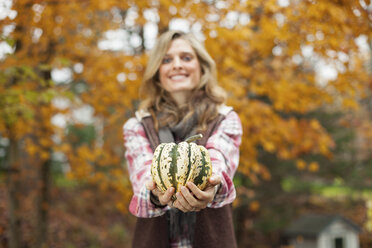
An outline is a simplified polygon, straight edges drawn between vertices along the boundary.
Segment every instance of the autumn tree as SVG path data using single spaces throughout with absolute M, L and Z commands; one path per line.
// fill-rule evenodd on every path
M 33 246 L 38 247 L 47 246 L 47 230 L 48 190 L 51 160 L 55 152 L 63 152 L 71 159 L 71 163 L 78 168 L 75 175 L 80 176 L 78 170 L 83 171 L 88 180 L 98 182 L 102 185 L 115 185 L 124 195 L 128 194 L 122 188 L 124 173 L 121 167 L 120 160 L 122 153 L 109 136 L 117 136 L 116 140 L 121 142 L 120 130 L 106 127 L 118 121 L 124 122 L 127 106 L 132 104 L 131 97 L 122 98 L 124 90 L 134 97 L 129 91 L 136 84 L 132 76 L 128 78 L 134 81 L 133 85 L 123 86 L 116 81 L 117 74 L 126 70 L 123 62 L 129 57 L 124 55 L 114 56 L 98 48 L 97 44 L 100 39 L 104 39 L 104 32 L 111 28 L 115 28 L 115 21 L 111 19 L 113 5 L 101 2 L 47 1 L 13 1 L 12 10 L 16 12 L 16 17 L 6 19 L 1 24 L 3 28 L 14 29 L 8 34 L 4 35 L 3 40 L 13 47 L 14 52 L 6 57 L 1 66 L 1 115 L 0 132 L 2 137 L 9 140 L 6 169 L 8 178 L 10 224 L 9 229 L 9 247 L 20 247 L 22 243 L 20 204 L 26 197 L 20 185 L 28 175 L 24 172 L 27 167 L 32 167 L 39 172 L 38 180 L 38 196 Z M 72 109 L 80 108 L 83 102 L 93 105 L 98 121 L 100 140 L 111 140 L 110 142 L 96 142 L 90 147 L 82 146 L 72 150 L 70 142 L 64 141 L 64 131 L 56 126 L 50 121 L 57 115 L 72 115 Z M 71 84 L 58 84 L 52 80 L 53 70 L 58 68 L 71 69 L 82 64 L 87 68 L 80 77 L 78 73 Z M 85 85 L 97 93 L 92 97 L 85 96 L 81 90 Z M 62 109 L 54 102 L 59 99 L 69 102 L 69 107 Z M 102 176 L 99 168 L 109 172 L 106 179 L 101 182 Z M 117 1 L 116 8 L 126 9 L 127 5 Z M 133 65 L 137 64 L 135 58 L 130 57 Z M 72 120 L 71 125 L 80 125 Z M 111 117 L 113 111 L 118 114 Z M 117 130 L 110 133 L 106 130 Z M 124 14 L 119 12 L 114 13 L 119 15 Z M 93 164 L 92 169 L 87 168 Z
M 320 109 L 335 108 L 353 113 L 359 109 L 359 100 L 369 96 L 372 83 L 364 65 L 370 57 L 362 56 L 358 41 L 371 44 L 371 2 L 366 0 L 284 1 L 269 0 L 235 1 L 134 1 L 98 1 L 14 0 L 12 8 L 16 13 L 16 17 L 4 19 L 0 26 L 12 30 L 1 37 L 15 50 L 0 65 L 1 70 L 0 99 L 1 108 L 0 135 L 9 139 L 8 156 L 9 171 L 23 169 L 25 161 L 20 162 L 16 151 L 26 153 L 32 167 L 37 168 L 47 178 L 52 155 L 58 152 L 64 154 L 71 169 L 69 176 L 95 184 L 104 192 L 114 192 L 117 200 L 113 203 L 125 213 L 131 194 L 130 183 L 124 165 L 121 128 L 126 119 L 133 115 L 139 99 L 138 90 L 146 63 L 146 51 L 150 49 L 157 34 L 169 28 L 186 29 L 201 39 L 216 62 L 219 70 L 219 82 L 229 93 L 229 104 L 235 108 L 242 120 L 244 132 L 239 173 L 248 185 L 271 179 L 275 171 L 267 164 L 271 161 L 261 157 L 262 151 L 278 160 L 313 168 L 314 172 L 327 165 L 314 161 L 306 161 L 302 158 L 309 155 L 322 156 L 330 160 L 335 144 L 334 139 L 313 113 Z M 89 108 L 92 114 L 89 128 L 93 128 L 94 138 L 85 143 L 80 140 L 79 132 L 88 127 L 75 112 L 82 108 Z M 57 116 L 66 122 L 67 132 L 53 124 L 50 119 Z M 45 230 L 38 229 L 36 248 L 46 243 Z M 69 76 L 60 83 L 52 74 L 59 71 L 65 72 Z M 11 185 L 9 196 L 13 197 L 15 188 Z M 252 192 L 244 190 L 240 194 L 249 196 Z M 47 200 L 38 208 L 46 210 Z M 16 243 L 10 247 L 19 247 L 14 238 L 9 238 Z M 46 216 L 42 210 L 39 216 Z M 183 27 L 178 22 L 187 23 Z

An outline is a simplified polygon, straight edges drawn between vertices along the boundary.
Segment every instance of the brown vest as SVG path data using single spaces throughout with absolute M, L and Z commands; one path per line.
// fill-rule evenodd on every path
M 195 232 L 193 248 L 227 248 L 237 248 L 232 220 L 232 208 L 231 203 L 220 208 L 206 208 L 198 212 L 197 213 L 195 228 Z M 132 246 L 134 248 L 163 248 L 170 247 L 169 243 L 167 221 L 165 215 L 153 218 L 137 218 L 137 221 Z M 142 119 L 142 122 L 153 151 L 159 144 L 159 138 L 154 126 L 153 120 L 150 116 Z M 209 124 L 207 130 L 203 133 L 203 138 L 198 140 L 197 143 L 204 146 L 209 138 L 219 125 L 225 116 L 221 114 Z

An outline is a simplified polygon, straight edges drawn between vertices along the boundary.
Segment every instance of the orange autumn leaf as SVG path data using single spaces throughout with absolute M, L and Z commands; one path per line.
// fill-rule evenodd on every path
M 253 212 L 257 212 L 260 208 L 260 203 L 257 201 L 252 201 L 249 205 L 249 209 Z
M 304 170 L 306 167 L 306 162 L 302 160 L 297 160 L 296 163 L 296 167 L 300 170 Z
M 315 172 L 319 170 L 319 164 L 316 162 L 311 162 L 308 167 L 308 170 L 312 172 Z

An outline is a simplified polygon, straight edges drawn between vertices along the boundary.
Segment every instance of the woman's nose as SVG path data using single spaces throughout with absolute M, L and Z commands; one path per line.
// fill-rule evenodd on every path
M 175 57 L 173 61 L 173 68 L 178 68 L 176 69 L 181 68 L 183 67 L 181 59 L 179 57 Z

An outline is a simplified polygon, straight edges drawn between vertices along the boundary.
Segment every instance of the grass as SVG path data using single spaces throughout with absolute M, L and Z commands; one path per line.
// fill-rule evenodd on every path
M 84 184 L 82 181 L 74 180 L 75 179 L 70 179 L 66 176 L 62 174 L 56 174 L 54 175 L 53 176 L 53 182 L 56 187 L 64 189 L 73 189 Z
M 289 192 L 308 192 L 314 194 L 319 194 L 326 197 L 330 198 L 341 197 L 350 197 L 358 199 L 362 198 L 363 199 L 372 199 L 372 188 L 356 189 L 346 185 L 340 180 L 334 180 L 333 184 L 329 184 L 323 183 L 318 181 L 308 182 L 301 181 L 293 177 L 285 179 L 282 183 L 282 187 L 284 191 Z

